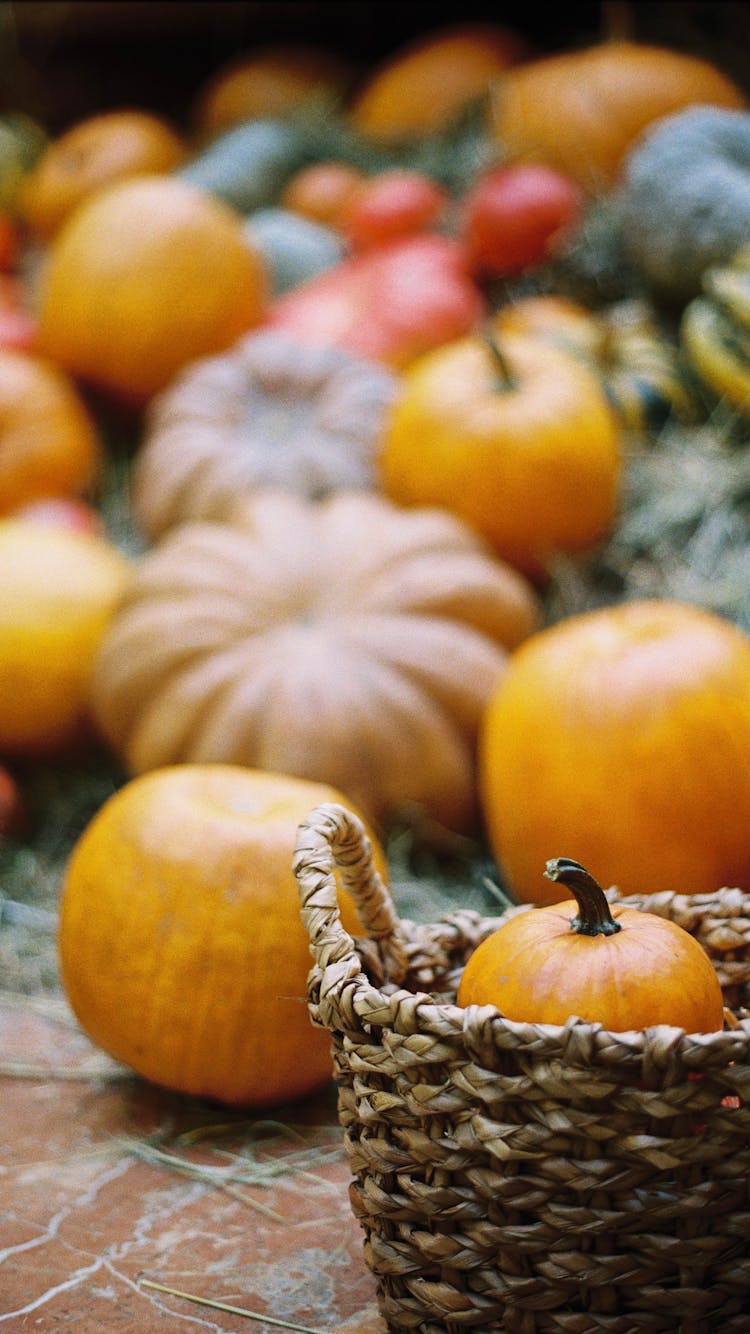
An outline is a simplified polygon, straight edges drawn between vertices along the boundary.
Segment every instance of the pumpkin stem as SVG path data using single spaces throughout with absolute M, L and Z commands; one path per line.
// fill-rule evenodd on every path
M 482 338 L 490 354 L 497 376 L 498 387 L 505 392 L 516 388 L 517 382 L 511 371 L 507 360 L 498 340 L 497 334 L 490 322 L 486 322 L 482 330 Z
M 599 934 L 610 935 L 620 932 L 621 926 L 613 917 L 603 889 L 592 875 L 580 863 L 565 857 L 547 861 L 544 874 L 546 878 L 561 883 L 571 891 L 578 905 L 579 913 L 571 921 L 572 930 L 579 934 L 594 936 Z

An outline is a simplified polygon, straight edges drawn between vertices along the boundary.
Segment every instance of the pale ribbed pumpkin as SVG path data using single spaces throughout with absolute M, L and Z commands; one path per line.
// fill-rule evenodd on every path
M 393 371 L 340 349 L 306 346 L 281 331 L 265 330 L 249 334 L 224 353 L 192 363 L 150 406 L 133 474 L 132 499 L 136 520 L 146 536 L 154 538 L 178 522 L 197 519 L 224 520 L 239 498 L 263 487 L 285 488 L 317 498 L 334 489 L 367 488 L 373 484 L 374 454 L 386 410 L 395 397 L 399 381 Z
M 508 651 L 524 640 L 537 624 L 537 601 L 526 579 L 496 559 L 463 522 L 439 510 L 402 510 L 376 494 L 340 491 L 317 503 L 284 492 L 261 492 L 228 524 L 181 524 L 144 556 L 101 648 L 93 674 L 92 711 L 106 739 L 133 773 L 180 762 L 230 762 L 331 783 L 373 819 L 384 819 L 406 805 L 420 807 L 450 828 L 467 828 L 476 816 L 475 746 L 478 723 L 491 692 L 505 668 Z

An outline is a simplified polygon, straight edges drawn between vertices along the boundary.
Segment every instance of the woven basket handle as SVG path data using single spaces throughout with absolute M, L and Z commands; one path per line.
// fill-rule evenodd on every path
M 300 894 L 302 919 L 309 936 L 313 957 L 322 969 L 345 964 L 349 975 L 362 972 L 362 964 L 353 939 L 344 929 L 339 912 L 338 884 L 351 896 L 367 936 L 377 944 L 385 975 L 396 982 L 404 975 L 407 966 L 399 920 L 388 888 L 375 867 L 371 842 L 361 819 L 342 805 L 326 803 L 315 808 L 299 826 L 293 864 Z

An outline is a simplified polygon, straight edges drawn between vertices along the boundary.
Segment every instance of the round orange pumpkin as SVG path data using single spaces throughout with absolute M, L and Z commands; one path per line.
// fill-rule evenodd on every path
M 297 825 L 320 801 L 342 800 L 335 789 L 281 775 L 222 765 L 185 765 L 156 771 L 127 783 L 102 806 L 78 839 L 66 869 L 61 900 L 59 947 L 63 986 L 81 1026 L 99 1046 L 149 1080 L 179 1092 L 237 1105 L 258 1106 L 302 1097 L 323 1086 L 332 1076 L 328 1035 L 312 1028 L 306 1006 L 306 977 L 311 963 L 308 938 L 302 926 L 292 861 Z M 341 893 L 344 928 L 356 934 L 359 923 L 351 901 Z M 373 841 L 378 867 L 385 874 L 384 856 Z
M 613 1031 L 640 1030 L 663 1023 L 691 1032 L 715 1032 L 723 1028 L 723 996 L 716 971 L 701 944 L 676 922 L 636 908 L 617 904 L 612 910 L 600 885 L 580 863 L 567 858 L 548 860 L 544 874 L 557 887 L 560 882 L 571 891 L 572 897 L 548 906 L 509 916 L 500 927 L 484 939 L 468 959 L 460 980 L 457 999 L 461 1006 L 494 1004 L 508 1020 L 561 1025 L 574 1016 Z
M 93 659 L 117 603 L 131 575 L 131 562 L 105 536 L 8 517 L 0 521 L 0 752 L 34 755 L 61 750 L 81 741 L 89 731 L 88 689 Z
M 340 228 L 350 199 L 366 177 L 364 172 L 356 166 L 345 161 L 334 159 L 307 163 L 290 177 L 280 193 L 279 202 L 282 207 L 318 223 L 335 228 Z
M 488 705 L 480 734 L 480 796 L 490 843 L 509 887 L 521 901 L 549 903 L 553 894 L 540 875 L 550 847 L 575 848 L 585 865 L 604 868 L 623 894 L 676 890 L 689 893 L 713 892 L 726 885 L 750 889 L 750 639 L 739 627 L 699 607 L 668 600 L 637 600 L 572 616 L 531 636 L 514 654 Z
M 351 80 L 351 72 L 343 58 L 331 50 L 309 44 L 282 43 L 255 48 L 240 55 L 215 71 L 198 93 L 193 113 L 196 130 L 202 136 L 213 136 L 243 122 L 263 117 L 285 116 L 313 96 L 323 94 L 330 99 L 340 96 Z
M 0 514 L 7 515 L 25 504 L 44 498 L 89 494 L 101 476 L 105 457 L 103 445 L 93 418 L 75 385 L 65 373 L 48 359 L 0 347 Z
M 694 54 L 623 40 L 612 40 L 588 48 L 547 55 L 512 68 L 494 83 L 490 126 L 506 160 L 542 161 L 567 173 L 589 191 L 606 191 L 615 182 L 626 153 L 648 124 L 693 103 L 742 108 L 747 102 L 740 88 L 713 64 Z
M 379 472 L 384 491 L 399 505 L 439 505 L 456 513 L 483 536 L 504 559 L 531 575 L 541 575 L 554 553 L 575 551 L 592 545 L 608 533 L 617 509 L 622 461 L 618 426 L 596 373 L 580 359 L 535 337 L 508 333 L 491 344 L 475 333 L 423 355 L 404 372 L 401 389 L 386 419 L 379 457 Z
M 172 172 L 187 155 L 187 144 L 177 129 L 161 116 L 142 110 L 126 108 L 107 111 L 81 120 L 50 142 L 21 185 L 19 208 L 25 223 L 37 235 L 48 242 L 77 206 L 96 191 L 116 181 L 139 174 Z
M 41 275 L 38 298 L 39 348 L 75 377 L 139 406 L 163 388 L 184 365 L 196 358 L 224 350 L 262 319 L 270 289 L 265 261 L 244 235 L 239 215 L 217 198 L 175 176 L 142 175 L 109 185 L 81 204 L 53 238 Z
M 350 107 L 351 124 L 365 137 L 388 143 L 422 136 L 442 130 L 470 104 L 487 95 L 491 82 L 522 58 L 524 51 L 523 39 L 509 29 L 490 23 L 459 23 L 424 33 L 385 58 L 356 91 Z

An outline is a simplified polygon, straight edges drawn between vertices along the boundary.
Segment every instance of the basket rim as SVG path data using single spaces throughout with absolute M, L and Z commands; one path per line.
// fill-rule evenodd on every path
M 404 1040 L 423 1034 L 464 1041 L 468 1049 L 526 1050 L 546 1060 L 564 1055 L 567 1062 L 642 1064 L 644 1057 L 658 1055 L 659 1065 L 667 1060 L 697 1068 L 750 1063 L 750 1018 L 736 1019 L 736 1026 L 709 1033 L 694 1033 L 662 1023 L 640 1030 L 609 1030 L 601 1024 L 572 1016 L 562 1025 L 508 1020 L 494 1005 L 463 1007 L 423 990 L 410 990 L 398 984 L 409 974 L 409 955 L 420 942 L 464 932 L 470 923 L 479 932 L 493 929 L 507 914 L 485 918 L 474 910 L 458 909 L 444 914 L 436 923 L 417 923 L 398 917 L 389 888 L 374 870 L 371 845 L 364 824 L 356 814 L 335 803 L 324 803 L 300 825 L 295 860 L 304 922 L 308 930 L 315 962 L 309 977 L 309 991 L 328 1031 L 353 1032 L 352 1019 L 359 1021 L 358 1039 L 366 1038 L 366 1029 L 388 1030 Z M 738 907 L 750 922 L 750 896 L 733 887 L 702 895 L 678 895 L 668 891 L 646 896 L 621 896 L 615 888 L 608 891 L 609 899 L 622 905 L 661 907 L 663 913 L 676 900 L 695 909 L 699 915 L 717 906 L 719 918 L 734 916 Z M 347 890 L 366 899 L 362 916 L 366 927 L 377 920 L 377 930 L 355 938 L 344 931 L 339 913 L 334 867 L 343 872 Z M 372 954 L 373 937 L 386 976 L 395 974 L 393 986 L 376 985 L 368 975 L 364 954 Z M 534 905 L 519 905 L 508 910 L 515 914 Z

